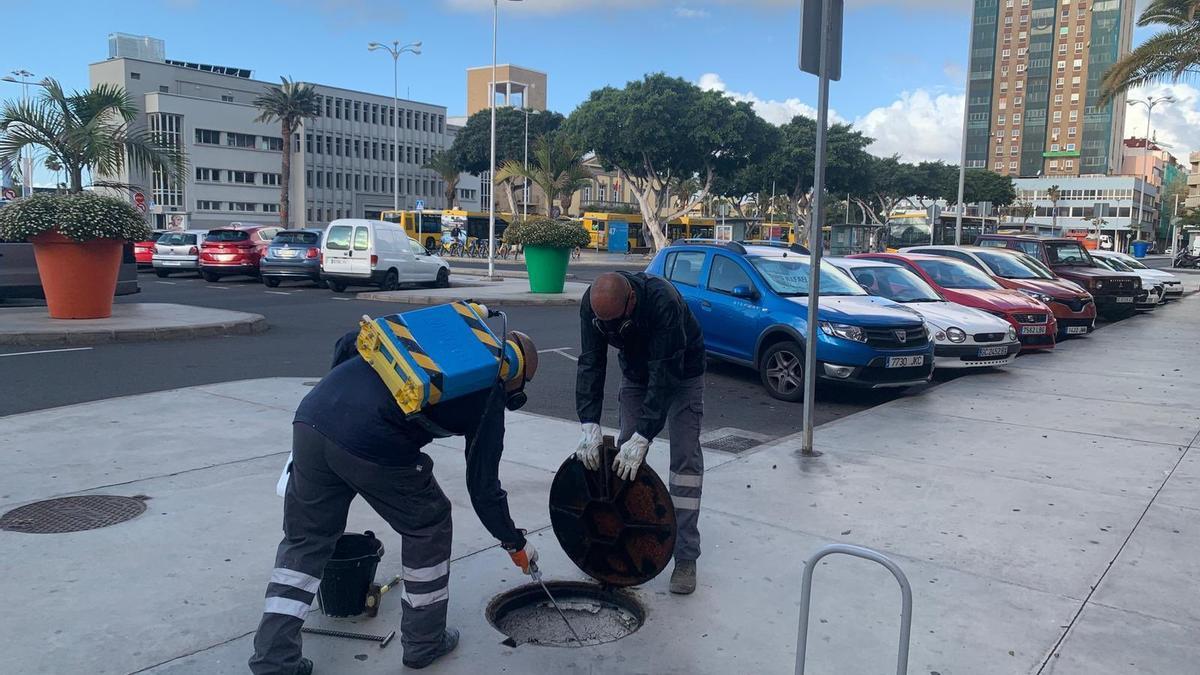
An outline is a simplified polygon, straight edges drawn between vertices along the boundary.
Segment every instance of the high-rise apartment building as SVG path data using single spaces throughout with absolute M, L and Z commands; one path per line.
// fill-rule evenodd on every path
M 1121 56 L 1130 52 L 1134 22 L 1134 0 L 974 0 L 968 96 L 967 167 L 986 168 L 1014 177 L 1069 176 L 1110 173 L 1120 170 L 1126 102 L 1123 95 L 1101 105 L 1100 84 L 1106 70 Z

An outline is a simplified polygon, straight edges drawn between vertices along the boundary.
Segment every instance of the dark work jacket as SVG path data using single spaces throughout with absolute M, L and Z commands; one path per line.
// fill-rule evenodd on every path
M 705 349 L 700 325 L 679 293 L 669 281 L 642 273 L 620 273 L 630 281 L 637 298 L 633 315 L 634 333 L 620 349 L 619 360 L 625 379 L 647 386 L 647 392 L 635 431 L 647 439 L 653 440 L 664 427 L 668 410 L 677 390 L 679 381 L 703 375 L 705 368 Z M 581 423 L 600 423 L 609 343 L 608 335 L 594 327 L 589 288 L 581 300 L 581 350 L 577 373 L 577 412 Z
M 407 418 L 380 377 L 356 351 L 357 332 L 347 334 L 337 343 L 332 369 L 301 402 L 296 412 L 295 421 L 310 426 L 350 454 L 383 466 L 413 466 L 423 450 L 435 437 L 422 424 Z M 466 436 L 467 488 L 477 515 L 488 531 L 508 549 L 524 548 L 525 538 L 511 520 L 506 494 L 498 477 L 499 463 L 503 452 L 505 399 L 503 388 L 498 381 L 494 387 L 432 406 L 423 411 L 428 420 L 452 434 Z

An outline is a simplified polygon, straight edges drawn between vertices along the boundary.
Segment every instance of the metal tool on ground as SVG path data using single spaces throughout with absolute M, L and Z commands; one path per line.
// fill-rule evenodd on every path
M 581 647 L 585 646 L 583 641 L 573 627 L 544 582 L 540 571 L 535 562 L 530 562 L 530 573 L 533 578 L 542 588 L 545 593 L 575 639 Z
M 382 586 L 374 583 L 369 588 L 365 603 L 365 612 L 367 616 L 372 617 L 377 616 L 383 595 L 399 586 L 402 582 L 402 577 L 397 575 L 390 581 Z
M 380 649 L 386 648 L 390 642 L 394 639 L 396 632 L 392 631 L 385 636 L 372 635 L 330 630 L 317 628 L 303 627 L 302 632 L 304 633 L 346 639 L 375 642 L 378 642 Z

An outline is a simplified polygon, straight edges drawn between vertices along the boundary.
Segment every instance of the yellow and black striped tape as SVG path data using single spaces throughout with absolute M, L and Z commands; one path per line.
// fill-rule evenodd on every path
M 430 381 L 430 387 L 427 405 L 433 405 L 440 401 L 444 388 L 444 375 L 438 364 L 431 359 L 416 341 L 407 326 L 400 322 L 404 321 L 401 316 L 397 315 L 385 319 L 389 327 L 419 366 L 427 373 Z

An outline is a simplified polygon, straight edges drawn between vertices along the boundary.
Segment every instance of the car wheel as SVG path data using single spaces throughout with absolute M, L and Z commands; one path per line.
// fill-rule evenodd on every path
M 201 271 L 201 275 L 203 279 L 207 282 L 214 283 L 219 281 L 220 277 L 215 273 L 207 271 Z
M 332 280 L 327 280 L 326 283 L 327 287 L 332 291 L 336 293 L 344 293 L 346 289 L 346 284 L 338 281 Z
M 766 351 L 760 363 L 760 378 L 765 388 L 774 398 L 790 402 L 802 401 L 804 394 L 804 351 L 796 342 L 788 341 L 775 344 Z
M 386 291 L 393 291 L 398 289 L 400 284 L 399 283 L 398 272 L 394 269 L 390 269 L 385 276 L 385 277 L 381 284 L 381 290 Z
M 164 269 L 154 269 L 155 273 L 158 278 L 165 278 L 169 277 L 170 272 Z
M 440 288 L 448 288 L 450 285 L 450 274 L 448 268 L 443 268 L 439 270 L 435 283 L 435 287 Z
M 280 284 L 280 279 L 276 277 L 262 276 L 262 281 L 264 285 L 270 288 L 277 288 Z

